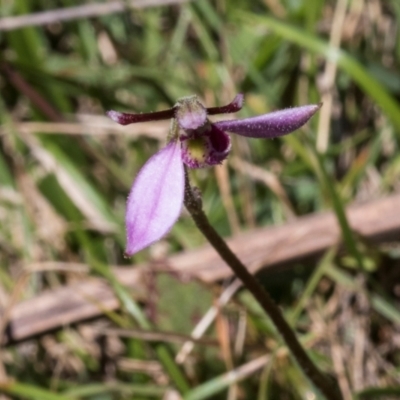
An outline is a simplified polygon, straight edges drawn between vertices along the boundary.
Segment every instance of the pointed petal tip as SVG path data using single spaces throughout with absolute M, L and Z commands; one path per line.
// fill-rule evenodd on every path
M 316 112 L 323 106 L 323 102 L 320 102 L 316 104 L 307 105 L 309 106 L 303 106 L 306 107 L 311 107 L 315 109 L 315 113 Z
M 126 122 L 124 118 L 124 114 L 123 113 L 112 110 L 108 110 L 107 112 L 106 110 L 106 115 L 114 121 L 122 125 L 126 125 Z
M 233 105 L 239 110 L 243 107 L 244 101 L 244 94 L 242 93 L 238 93 L 233 100 L 231 104 Z
M 323 102 L 318 102 L 320 103 L 296 107 L 285 109 L 288 110 L 294 110 L 294 111 L 298 110 L 300 114 L 303 109 L 304 117 L 305 118 L 307 118 L 307 114 L 308 114 L 308 118 L 306 122 L 317 112 L 320 110 L 323 104 Z

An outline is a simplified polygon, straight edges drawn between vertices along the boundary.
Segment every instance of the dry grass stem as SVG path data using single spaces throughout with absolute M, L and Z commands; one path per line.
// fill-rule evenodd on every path
M 317 142 L 316 146 L 318 151 L 325 153 L 328 147 L 329 137 L 333 103 L 333 90 L 337 69 L 337 63 L 328 61 L 326 64 L 324 73 L 321 78 L 321 85 L 322 97 L 321 101 L 324 105 L 321 109 L 319 118 Z M 348 5 L 348 0 L 338 0 L 336 6 L 333 18 L 332 27 L 329 45 L 339 49 L 341 40 L 346 13 Z
M 87 4 L 75 7 L 63 8 L 20 16 L 4 17 L 0 19 L 0 31 L 8 31 L 30 26 L 38 26 L 80 19 L 98 17 L 111 14 L 126 12 L 129 8 L 136 9 L 169 5 L 174 4 L 181 4 L 190 0 L 130 0 L 126 1 L 112 1 L 105 3 L 99 3 Z
M 240 225 L 238 216 L 233 202 L 229 178 L 228 168 L 226 163 L 214 169 L 214 172 L 217 179 L 218 186 L 222 201 L 226 211 L 229 221 L 231 229 L 233 234 L 238 234 L 240 231 Z

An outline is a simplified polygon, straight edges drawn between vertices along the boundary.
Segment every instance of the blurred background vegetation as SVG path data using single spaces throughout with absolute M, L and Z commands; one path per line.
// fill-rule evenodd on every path
M 400 398 L 400 245 L 399 239 L 377 244 L 367 243 L 351 232 L 343 211 L 347 205 L 387 197 L 400 189 L 400 3 L 396 0 L 284 0 L 108 1 L 75 2 L 70 0 L 1 0 L 0 29 L 0 304 L 3 311 L 0 332 L 3 344 L 0 361 L 0 388 L 4 398 L 43 399 L 234 399 L 314 399 L 321 398 L 287 352 L 273 328 L 246 291 L 240 291 L 218 311 L 214 322 L 191 352 L 176 362 L 176 357 L 184 341 L 230 282 L 203 283 L 156 266 L 170 254 L 189 252 L 205 243 L 185 212 L 166 239 L 128 260 L 123 258 L 125 199 L 134 177 L 147 158 L 165 143 L 169 121 L 121 128 L 103 116 L 107 109 L 135 112 L 155 111 L 171 107 L 179 97 L 197 93 L 207 106 L 227 104 L 239 92 L 245 93 L 245 105 L 238 117 L 246 117 L 281 108 L 324 101 L 323 109 L 304 129 L 279 140 L 261 141 L 234 138 L 232 157 L 221 167 L 193 172 L 193 179 L 202 191 L 205 209 L 217 230 L 226 237 L 263 226 L 287 223 L 309 214 L 331 209 L 337 214 L 344 237 L 344 250 L 333 247 L 317 260 L 295 262 L 283 271 L 263 274 L 261 278 L 283 310 L 318 366 L 338 379 L 344 398 Z M 19 303 L 27 304 L 37 297 L 77 283 L 89 282 L 98 276 L 116 295 L 121 306 L 103 310 L 105 315 L 90 321 L 81 321 L 14 342 L 10 326 Z M 140 262 L 145 273 L 141 296 L 116 279 L 112 267 L 134 268 Z M 399 204 L 393 208 L 393 217 L 399 213 Z

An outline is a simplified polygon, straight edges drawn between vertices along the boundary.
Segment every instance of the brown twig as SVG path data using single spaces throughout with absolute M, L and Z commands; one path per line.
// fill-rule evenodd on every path
M 253 274 L 263 268 L 273 272 L 285 266 L 290 267 L 307 257 L 320 253 L 340 242 L 341 232 L 332 211 L 301 217 L 286 225 L 259 228 L 228 239 L 229 246 L 249 268 Z M 66 286 L 43 292 L 14 306 L 11 314 L 5 342 L 25 340 L 65 325 L 75 323 L 102 315 L 105 311 L 114 310 L 119 307 L 119 303 L 112 289 L 99 278 L 90 278 Z M 350 206 L 346 211 L 351 227 L 369 242 L 375 243 L 393 241 L 398 242 L 400 231 L 400 213 L 396 212 L 400 203 L 400 194 L 393 194 L 384 198 L 357 205 Z M 162 266 L 181 276 L 187 276 L 211 283 L 231 277 L 233 272 L 209 245 L 197 249 L 170 256 Z M 147 268 L 143 263 L 135 268 L 117 267 L 113 268 L 117 278 L 130 288 L 132 292 L 142 298 L 143 287 L 141 272 Z M 28 265 L 26 269 L 31 270 L 54 268 L 54 263 L 48 262 L 41 265 Z M 64 263 L 62 268 L 71 269 L 77 266 L 72 263 Z M 97 298 L 98 304 L 91 302 L 88 298 Z M 90 268 L 82 263 L 81 268 Z
M 321 372 L 311 360 L 306 352 L 298 340 L 293 330 L 285 320 L 279 308 L 261 285 L 231 250 L 226 243 L 209 222 L 202 208 L 201 198 L 191 186 L 189 180 L 188 175 L 186 170 L 185 177 L 185 197 L 184 204 L 191 215 L 196 225 L 199 229 L 222 258 L 234 272 L 235 275 L 241 280 L 243 284 L 253 295 L 273 322 L 276 328 L 281 335 L 291 352 L 304 372 L 317 388 L 324 394 L 327 399 L 334 400 L 342 399 L 341 393 L 338 389 L 336 382 L 332 380 L 326 375 Z

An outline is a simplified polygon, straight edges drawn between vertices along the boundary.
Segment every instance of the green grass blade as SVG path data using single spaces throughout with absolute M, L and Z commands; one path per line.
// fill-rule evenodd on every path
M 379 387 L 375 388 L 368 388 L 356 394 L 355 397 L 356 400 L 367 400 L 372 399 L 370 400 L 389 399 L 396 399 L 400 398 L 400 387 L 384 387 L 382 388 Z
M 375 293 L 371 293 L 369 296 L 373 309 L 379 313 L 384 316 L 389 320 L 396 324 L 400 324 L 400 311 L 387 300 L 379 294 Z M 326 275 L 339 284 L 353 291 L 357 291 L 361 289 L 360 288 L 351 276 L 333 265 L 326 269 Z
M 108 393 L 112 394 L 113 393 L 123 395 L 150 396 L 159 398 L 163 396 L 167 388 L 153 385 L 139 384 L 126 384 L 117 382 L 115 383 L 104 383 L 83 385 L 64 391 L 64 395 L 82 398 L 101 395 Z
M 319 169 L 321 173 L 324 183 L 326 189 L 330 196 L 335 213 L 342 232 L 345 245 L 348 249 L 349 253 L 353 256 L 362 270 L 364 269 L 364 261 L 362 256 L 360 252 L 357 247 L 357 243 L 352 230 L 348 221 L 345 211 L 345 207 L 342 200 L 339 195 L 338 191 L 335 185 L 335 181 L 332 181 L 332 179 L 328 174 L 325 167 L 324 162 L 324 156 L 315 151 L 315 155 L 318 162 Z
M 356 83 L 380 106 L 382 110 L 391 120 L 394 126 L 400 131 L 400 104 L 387 91 L 374 76 L 373 76 L 353 57 L 344 51 L 331 46 L 327 42 L 316 37 L 303 30 L 285 22 L 266 16 L 259 16 L 246 14 L 242 14 L 237 17 L 250 24 L 250 17 L 253 24 L 257 24 L 265 27 L 285 39 L 313 53 L 323 56 L 328 60 L 332 62 L 336 62 L 339 67 L 349 74 Z
M 0 392 L 4 393 L 8 395 L 16 396 L 19 398 L 33 400 L 77 400 L 76 397 L 61 395 L 62 394 L 53 393 L 47 390 L 39 388 L 38 386 L 17 382 L 14 382 L 9 384 L 0 384 Z
M 296 305 L 288 315 L 288 320 L 293 324 L 295 324 L 300 314 L 305 307 L 307 303 L 318 284 L 320 280 L 324 274 L 327 267 L 332 261 L 336 254 L 337 250 L 336 248 L 330 248 L 325 254 L 313 272 L 311 276 Z
M 91 256 L 89 256 L 91 266 L 108 280 L 114 290 L 122 305 L 126 310 L 135 320 L 142 329 L 151 329 L 152 326 L 137 303 L 133 299 L 125 287 L 116 279 L 111 270 Z M 178 365 L 176 364 L 170 351 L 166 344 L 156 344 L 155 350 L 160 361 L 179 391 L 183 394 L 189 391 L 190 386 L 185 376 Z
M 93 214 L 101 223 L 110 228 L 115 227 L 116 221 L 112 215 L 106 201 L 99 193 L 82 173 L 79 169 L 57 145 L 47 142 L 46 147 L 47 151 L 53 156 L 59 166 L 60 167 L 55 170 L 59 172 L 58 177 L 60 185 L 63 186 L 66 193 L 69 193 L 71 189 L 70 185 L 72 181 L 75 189 L 80 195 L 74 199 L 77 208 L 80 208 L 81 204 L 90 204 L 92 209 Z M 85 214 L 84 210 L 88 211 L 86 206 L 82 209 L 82 213 Z M 80 203 L 80 199 L 84 199 L 84 203 Z

